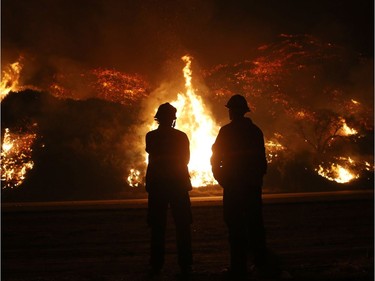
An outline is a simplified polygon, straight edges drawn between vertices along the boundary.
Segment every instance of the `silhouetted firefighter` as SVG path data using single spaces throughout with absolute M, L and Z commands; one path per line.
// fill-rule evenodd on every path
M 215 178 L 223 188 L 223 203 L 224 219 L 228 229 L 230 250 L 230 266 L 225 274 L 240 279 L 247 277 L 247 251 L 250 250 L 254 257 L 254 264 L 259 272 L 263 274 L 277 270 L 273 265 L 271 269 L 270 256 L 266 247 L 265 231 L 262 213 L 262 191 L 263 177 L 267 170 L 267 165 L 263 135 L 262 131 L 251 120 L 243 115 L 250 111 L 246 99 L 240 95 L 233 95 L 225 106 L 229 109 L 230 123 L 221 128 L 212 149 L 213 154 L 211 160 L 212 170 Z
M 146 176 L 146 190 L 148 193 L 148 223 L 151 228 L 151 253 L 150 260 L 151 270 L 150 275 L 158 274 L 161 270 L 164 263 L 165 245 L 165 234 L 166 228 L 168 207 L 170 206 L 176 229 L 176 238 L 178 254 L 178 261 L 182 274 L 190 274 L 192 262 L 191 237 L 191 225 L 192 221 L 191 206 L 188 191 L 192 189 L 190 178 L 187 165 L 188 165 L 190 158 L 189 140 L 186 134 L 174 128 L 176 117 L 176 109 L 168 103 L 160 105 L 154 118 L 159 124 L 157 129 L 147 133 L 146 138 L 146 150 L 149 154 L 148 159 L 148 164 Z

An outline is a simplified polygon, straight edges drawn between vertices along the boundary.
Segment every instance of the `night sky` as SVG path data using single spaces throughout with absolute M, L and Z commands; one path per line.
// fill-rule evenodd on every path
M 20 53 L 32 58 L 42 67 L 47 66 L 57 60 L 67 60 L 86 67 L 106 67 L 132 73 L 136 72 L 155 80 L 168 60 L 179 58 L 186 53 L 191 54 L 204 69 L 219 64 L 234 63 L 251 58 L 254 50 L 260 46 L 274 41 L 279 34 L 311 34 L 325 41 L 338 44 L 372 58 L 373 54 L 374 23 L 373 19 L 374 9 L 372 0 L 343 0 L 294 1 L 290 0 L 244 1 L 210 1 L 188 0 L 166 1 L 74 0 L 1 0 L 2 30 L 2 62 L 6 63 L 16 59 Z

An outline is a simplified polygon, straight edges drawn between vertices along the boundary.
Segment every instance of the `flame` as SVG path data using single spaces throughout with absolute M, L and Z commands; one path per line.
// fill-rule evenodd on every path
M 186 133 L 190 141 L 190 161 L 188 166 L 191 178 L 192 186 L 197 187 L 205 186 L 217 183 L 212 174 L 210 160 L 212 153 L 211 147 L 215 140 L 219 128 L 212 119 L 200 96 L 197 95 L 192 85 L 191 57 L 183 55 L 182 60 L 186 63 L 183 69 L 183 73 L 185 80 L 185 92 L 177 94 L 177 99 L 170 103 L 177 109 L 177 117 L 176 128 Z M 127 180 L 129 185 L 134 187 L 138 185 L 140 172 L 132 168 Z M 156 125 L 154 123 L 149 125 L 149 130 L 155 129 Z M 145 154 L 145 163 L 147 163 L 147 154 Z
M 324 168 L 320 165 L 319 164 L 319 169 L 316 169 L 319 175 L 320 175 L 326 178 L 331 181 L 335 181 L 338 183 L 347 183 L 355 179 L 359 178 L 359 174 L 354 174 L 348 169 L 338 164 L 333 163 L 330 168 Z
M 267 157 L 267 162 L 270 163 L 271 163 L 279 157 L 279 152 L 286 150 L 286 148 L 276 140 L 269 140 L 265 142 L 266 153 Z
M 215 140 L 219 128 L 214 122 L 203 102 L 200 96 L 197 95 L 192 85 L 191 57 L 187 56 L 183 56 L 182 59 L 185 63 L 183 70 L 185 81 L 185 93 L 179 93 L 176 101 L 170 103 L 177 108 L 177 121 L 176 128 L 186 133 L 189 137 L 191 154 L 189 165 L 189 169 L 191 176 L 191 180 L 193 187 L 206 186 L 212 184 L 217 184 L 212 174 L 210 160 L 212 154 L 211 147 Z
M 359 178 L 360 176 L 355 170 L 359 165 L 350 157 L 339 157 L 338 160 L 342 162 L 342 164 L 334 163 L 330 163 L 327 167 L 323 167 L 322 163 L 319 167 L 315 170 L 319 175 L 331 181 L 334 181 L 338 183 L 347 183 L 351 181 Z M 367 162 L 364 162 L 364 166 L 368 167 Z
M 1 80 L 0 85 L 0 101 L 1 101 L 12 91 L 18 91 L 19 89 L 19 83 L 20 73 L 22 69 L 23 65 L 18 61 L 8 65 L 2 72 Z
M 13 188 L 18 186 L 22 184 L 25 179 L 26 173 L 33 168 L 34 164 L 31 158 L 32 151 L 31 147 L 34 142 L 36 138 L 36 134 L 30 133 L 26 133 L 18 134 L 10 132 L 9 128 L 6 128 L 5 130 L 1 153 L 1 174 L 2 188 Z
M 22 184 L 28 171 L 32 169 L 34 165 L 34 163 L 31 158 L 32 151 L 31 147 L 36 137 L 35 133 L 12 133 L 9 128 L 5 128 L 1 149 L 1 164 L 0 168 L 1 174 L 2 189 L 16 187 Z M 19 83 L 21 71 L 24 65 L 20 62 L 23 57 L 20 57 L 19 61 L 9 64 L 2 72 L 0 87 L 0 103 L 11 91 L 16 92 L 22 90 L 25 86 L 21 87 Z
M 358 131 L 354 130 L 356 129 L 351 128 L 346 124 L 346 120 L 343 118 L 341 118 L 342 127 L 340 129 L 338 133 L 338 135 L 345 136 L 355 135 L 358 134 Z
M 130 186 L 134 187 L 138 187 L 141 181 L 140 176 L 141 172 L 140 171 L 135 169 L 131 169 L 127 178 L 127 182 L 128 182 Z
M 254 109 L 267 110 L 267 114 L 274 117 L 283 112 L 294 121 L 308 121 L 312 124 L 316 123 L 314 107 L 306 107 L 306 103 L 316 91 L 308 90 L 301 92 L 298 87 L 291 86 L 290 79 L 296 72 L 305 71 L 300 75 L 308 75 L 319 82 L 319 73 L 324 70 L 310 65 L 316 60 L 321 60 L 328 64 L 341 58 L 337 47 L 325 44 L 306 36 L 299 37 L 282 35 L 286 39 L 281 42 L 260 47 L 261 52 L 259 57 L 252 61 L 248 60 L 232 65 L 218 65 L 205 77 L 205 81 L 218 101 L 227 98 L 236 90 L 243 91 L 252 100 Z M 177 128 L 187 133 L 191 143 L 191 158 L 189 166 L 194 187 L 217 183 L 212 176 L 209 161 L 211 154 L 211 146 L 219 129 L 214 122 L 202 99 L 193 87 L 191 66 L 192 60 L 188 55 L 182 58 L 185 64 L 183 71 L 185 82 L 185 91 L 177 94 L 176 100 L 171 102 L 178 110 Z M 98 68 L 76 73 L 59 73 L 54 76 L 56 81 L 50 85 L 48 90 L 52 95 L 62 98 L 84 99 L 94 97 L 128 106 L 135 106 L 148 96 L 149 90 L 147 83 L 142 77 L 135 74 L 128 74 L 112 69 Z M 1 151 L 1 181 L 7 183 L 6 187 L 14 187 L 21 184 L 28 170 L 32 169 L 31 147 L 35 133 L 14 133 L 12 128 L 5 130 Z M 325 91 L 335 104 L 340 99 L 340 109 L 334 116 L 349 116 L 345 114 L 349 112 L 353 123 L 341 117 L 335 118 L 334 127 L 328 129 L 343 137 L 358 135 L 363 132 L 361 125 L 369 130 L 373 130 L 373 122 L 367 115 L 371 110 L 365 102 L 345 97 L 341 88 Z M 367 157 L 369 162 L 361 161 L 362 155 L 352 156 L 357 157 L 356 161 L 347 157 L 335 157 L 324 163 L 321 158 L 314 167 L 318 174 L 330 180 L 340 183 L 346 183 L 363 176 L 362 171 L 374 171 L 373 158 Z M 21 56 L 18 61 L 5 66 L 2 71 L 0 89 L 0 102 L 12 91 L 19 91 L 27 87 L 21 84 L 20 75 L 25 63 Z M 265 143 L 268 162 L 275 166 L 280 163 L 288 148 L 292 154 L 292 147 L 285 148 L 281 143 L 288 145 L 287 133 L 285 139 L 273 137 Z M 131 186 L 139 186 L 142 181 L 143 173 L 139 170 L 133 169 L 129 171 L 129 176 L 125 178 Z M 330 152 L 335 153 L 333 141 L 329 145 Z M 156 123 L 148 128 L 156 129 Z M 363 114 L 364 118 L 353 119 Z M 352 124 L 356 124 L 356 128 L 351 128 Z
M 351 99 L 351 102 L 356 105 L 360 105 L 360 102 L 357 101 L 353 99 Z

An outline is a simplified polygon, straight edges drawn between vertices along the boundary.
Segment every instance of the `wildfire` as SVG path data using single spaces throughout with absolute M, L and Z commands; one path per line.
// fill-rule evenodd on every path
M 96 80 L 93 85 L 95 89 L 99 92 L 98 98 L 127 105 L 132 104 L 137 101 L 141 98 L 146 97 L 147 93 L 147 86 L 140 76 L 136 75 L 131 75 L 114 70 L 108 69 L 95 69 L 91 72 L 96 76 Z
M 212 154 L 211 147 L 215 140 L 219 128 L 213 121 L 210 113 L 205 106 L 200 96 L 197 95 L 192 85 L 191 57 L 187 56 L 183 56 L 182 59 L 185 63 L 185 67 L 183 69 L 183 73 L 185 80 L 185 93 L 178 93 L 176 100 L 170 103 L 177 109 L 177 121 L 176 128 L 184 132 L 188 135 L 190 142 L 190 154 L 189 170 L 193 187 L 198 187 L 205 186 L 216 183 L 211 171 L 210 159 Z M 130 186 L 137 186 L 139 179 L 139 172 L 132 168 L 127 180 Z M 149 126 L 149 130 L 155 129 L 154 123 Z M 147 155 L 145 155 L 145 161 L 147 164 Z
M 341 164 L 335 163 L 329 163 L 327 167 L 323 167 L 324 163 L 318 166 L 315 170 L 319 175 L 331 181 L 334 181 L 338 183 L 347 183 L 360 177 L 359 173 L 356 171 L 360 165 L 353 160 L 352 158 L 348 157 L 339 157 L 338 160 L 342 162 Z M 364 166 L 368 167 L 368 163 L 364 162 Z
M 36 134 L 25 133 L 21 134 L 13 133 L 6 127 L 3 141 L 1 153 L 1 173 L 2 189 L 9 188 L 13 188 L 21 185 L 25 178 L 26 173 L 33 168 L 34 164 L 31 158 L 32 151 L 31 147 L 36 137 Z
M 127 178 L 127 182 L 128 182 L 130 186 L 134 187 L 138 187 L 139 183 L 141 182 L 140 175 L 141 174 L 139 170 L 133 169 L 131 169 L 129 174 Z
M 5 128 L 1 148 L 1 167 L 0 165 L 1 175 L 2 189 L 9 188 L 13 188 L 21 185 L 25 178 L 27 172 L 33 168 L 34 164 L 31 158 L 31 154 L 32 150 L 31 147 L 37 135 L 33 133 L 12 133 L 9 128 Z M 6 66 L 2 72 L 0 87 L 0 103 L 11 91 L 15 92 L 21 90 L 24 88 L 19 85 L 20 75 L 23 65 L 21 62 L 22 56 L 19 60 Z
M 23 65 L 18 61 L 8 65 L 2 72 L 1 80 L 0 85 L 0 101 L 1 101 L 8 95 L 10 91 L 17 91 L 19 86 L 19 83 L 20 73 L 22 69 Z
M 338 135 L 345 136 L 356 135 L 358 133 L 355 129 L 351 128 L 346 124 L 346 121 L 343 117 L 341 120 L 342 126 L 339 132 L 338 131 Z
M 320 165 L 319 164 L 319 169 L 316 169 L 319 175 L 320 175 L 326 178 L 331 181 L 335 181 L 338 183 L 347 183 L 355 179 L 359 178 L 359 175 L 355 174 L 352 174 L 349 169 L 345 168 L 338 164 L 337 164 L 332 163 L 331 167 L 325 169 Z
M 350 182 L 373 172 L 373 155 L 367 155 L 369 140 L 356 140 L 373 132 L 372 105 L 363 100 L 357 99 L 357 95 L 348 96 L 351 92 L 339 87 L 330 85 L 329 73 L 341 65 L 342 53 L 341 48 L 315 39 L 308 35 L 294 36 L 282 35 L 279 40 L 259 48 L 258 55 L 252 60 L 247 60 L 231 65 L 218 65 L 204 75 L 205 82 L 211 92 L 211 100 L 221 103 L 234 93 L 241 92 L 249 99 L 253 111 L 264 120 L 262 127 L 268 134 L 277 128 L 285 137 L 276 133 L 265 142 L 268 163 L 274 167 L 281 176 L 288 175 L 286 162 L 296 161 L 299 154 L 297 150 L 306 145 L 317 157 L 307 157 L 301 161 L 315 160 L 312 170 L 326 179 L 342 184 Z M 54 74 L 51 81 L 37 86 L 56 97 L 64 99 L 84 100 L 94 98 L 121 104 L 126 109 L 144 110 L 142 105 L 150 99 L 149 95 L 151 91 L 146 80 L 136 74 L 129 74 L 113 69 L 98 68 L 73 71 L 65 71 Z M 191 156 L 189 167 L 192 183 L 194 187 L 216 184 L 211 172 L 210 160 L 211 148 L 219 129 L 204 102 L 200 93 L 193 86 L 192 58 L 185 55 L 182 59 L 185 65 L 182 70 L 186 85 L 181 92 L 176 91 L 169 102 L 177 108 L 177 128 L 189 136 Z M 34 130 L 23 132 L 11 127 L 3 130 L 1 154 L 1 179 L 3 188 L 12 188 L 20 185 L 34 164 L 31 158 L 33 144 L 37 137 Z M 27 63 L 23 59 L 4 66 L 1 73 L 0 102 L 11 92 L 17 92 L 31 86 L 22 85 L 20 78 L 23 67 L 27 68 Z M 120 176 L 131 186 L 139 186 L 143 180 L 143 159 L 147 159 L 147 154 L 138 153 L 138 148 L 126 150 L 129 155 L 117 155 L 125 164 L 120 169 L 132 161 L 137 167 Z M 336 157 L 343 151 L 352 151 L 351 157 Z M 153 122 L 148 126 L 142 126 L 142 130 L 155 129 L 157 124 Z M 133 139 L 137 139 L 138 135 L 131 135 L 128 143 L 132 145 Z M 277 120 L 286 120 L 279 126 L 274 126 Z M 298 144 L 293 147 L 294 135 Z M 76 103 L 67 103 L 67 107 Z
M 201 97 L 197 95 L 192 85 L 191 57 L 185 56 L 181 58 L 186 64 L 183 70 L 185 81 L 185 93 L 179 93 L 176 101 L 170 103 L 177 108 L 178 120 L 176 128 L 185 132 L 189 136 L 191 151 L 191 156 L 189 166 L 192 184 L 195 187 L 204 186 L 216 183 L 211 171 L 210 159 L 212 154 L 211 147 L 215 140 L 219 128 L 214 122 L 209 112 L 205 107 Z
M 265 145 L 267 157 L 267 162 L 270 163 L 271 163 L 279 157 L 279 154 L 280 152 L 285 150 L 286 148 L 276 140 L 269 140 L 265 142 Z
M 129 74 L 113 69 L 96 68 L 84 72 L 67 74 L 63 73 L 56 74 L 54 77 L 55 81 L 50 85 L 49 90 L 52 95 L 61 99 L 66 99 L 83 100 L 92 97 L 124 105 L 133 105 L 143 98 L 147 96 L 148 90 L 148 86 L 141 76 L 136 74 Z

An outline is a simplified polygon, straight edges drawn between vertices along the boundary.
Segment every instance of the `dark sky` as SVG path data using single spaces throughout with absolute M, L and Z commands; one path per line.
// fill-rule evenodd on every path
M 280 33 L 293 34 L 312 34 L 326 41 L 339 44 L 373 58 L 374 18 L 373 0 L 318 0 L 314 1 L 284 0 L 262 0 L 219 1 L 183 0 L 171 1 L 149 0 L 139 1 L 103 0 L 1 0 L 2 26 L 2 60 L 6 61 L 19 52 L 25 52 L 47 63 L 55 59 L 66 59 L 90 67 L 108 67 L 120 70 L 150 75 L 158 72 L 166 61 L 180 57 L 186 53 L 192 54 L 203 67 L 208 67 L 222 63 L 234 63 L 251 57 L 255 48 L 274 41 Z

